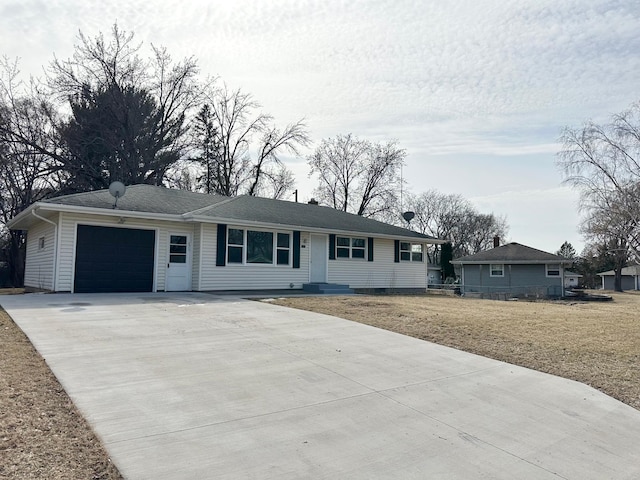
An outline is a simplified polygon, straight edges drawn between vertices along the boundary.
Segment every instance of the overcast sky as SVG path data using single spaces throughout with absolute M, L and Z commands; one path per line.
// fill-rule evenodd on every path
M 510 240 L 554 253 L 566 239 L 580 251 L 584 243 L 578 231 L 577 195 L 564 185 L 555 163 L 562 126 L 580 126 L 587 118 L 602 122 L 640 99 L 637 91 L 640 68 L 640 2 L 635 0 L 458 0 L 390 1 L 146 0 L 18 0 L 0 0 L 0 54 L 20 58 L 22 73 L 38 75 L 54 56 L 71 57 L 78 30 L 89 36 L 109 31 L 115 21 L 121 29 L 135 32 L 137 41 L 165 46 L 176 59 L 194 55 L 204 75 L 219 76 L 228 86 L 250 92 L 281 125 L 304 118 L 316 145 L 321 139 L 347 133 L 377 141 L 396 139 L 408 152 L 404 174 L 410 190 L 417 193 L 431 189 L 460 194 L 472 201 L 481 212 L 507 216 Z M 311 198 L 313 185 L 304 158 L 289 164 L 295 173 L 302 200 Z

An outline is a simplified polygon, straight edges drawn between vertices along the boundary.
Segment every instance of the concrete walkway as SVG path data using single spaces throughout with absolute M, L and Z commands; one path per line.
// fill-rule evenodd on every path
M 0 297 L 0 302 L 37 348 L 104 443 L 117 466 L 127 479 L 476 479 L 640 479 L 640 412 L 584 385 L 337 318 L 229 297 L 189 293 L 185 294 L 33 295 Z

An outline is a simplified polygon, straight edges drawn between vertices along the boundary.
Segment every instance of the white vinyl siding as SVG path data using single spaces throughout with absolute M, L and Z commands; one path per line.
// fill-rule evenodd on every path
M 55 254 L 55 247 L 56 241 L 55 236 L 56 226 L 44 222 L 40 222 L 29 230 L 27 235 L 26 256 L 24 286 L 42 290 L 53 290 L 53 281 Z M 56 221 L 55 216 L 52 221 Z
M 401 288 L 427 288 L 427 264 L 422 262 L 394 262 L 394 241 L 390 239 L 375 238 L 374 262 L 347 262 L 336 260 L 330 260 L 328 266 L 328 283 L 348 284 L 352 288 L 384 288 L 388 289 Z
M 194 227 L 193 236 L 193 246 L 192 250 L 193 254 L 192 261 L 192 288 L 195 292 L 199 290 L 200 278 L 200 263 L 201 253 L 202 231 L 202 226 L 203 225 L 199 224 Z
M 304 283 L 309 282 L 309 233 L 301 232 L 300 268 L 295 270 L 292 266 L 256 264 L 228 264 L 224 266 L 216 266 L 217 236 L 217 225 L 203 224 L 202 229 L 203 236 L 201 264 L 202 268 L 200 290 L 204 291 L 225 290 L 287 289 L 300 289 Z M 290 257 L 293 258 L 293 248 L 291 248 Z
M 111 227 L 153 229 L 156 233 L 154 280 L 154 291 L 164 291 L 168 253 L 169 235 L 184 232 L 192 235 L 193 246 L 192 277 L 194 290 L 203 291 L 228 290 L 285 289 L 299 289 L 309 281 L 310 232 L 300 232 L 300 268 L 293 268 L 293 235 L 289 231 L 289 265 L 277 265 L 277 240 L 274 240 L 274 264 L 228 264 L 224 266 L 216 266 L 217 224 L 192 224 L 125 217 L 123 222 L 119 215 L 108 216 L 61 213 L 59 220 L 56 290 L 64 292 L 73 290 L 75 259 L 76 228 L 78 224 L 97 225 Z M 394 240 L 375 238 L 374 261 L 328 261 L 328 282 L 347 284 L 354 288 L 426 288 L 427 270 L 426 262 L 394 262 Z M 54 233 L 54 226 L 38 223 L 29 233 L 31 239 L 28 248 L 37 250 L 28 252 L 27 278 L 30 285 L 37 288 L 52 288 Z M 45 236 L 45 248 L 38 254 L 38 241 L 41 236 Z M 273 237 L 277 239 L 275 228 Z
M 169 232 L 178 234 L 182 232 L 192 234 L 196 225 L 187 225 L 183 223 L 141 219 L 125 217 L 122 224 L 119 216 L 109 216 L 60 213 L 60 245 L 58 263 L 58 276 L 57 291 L 73 291 L 73 284 L 75 259 L 76 225 L 81 224 L 114 227 L 151 229 L 156 231 L 155 259 L 154 272 L 154 291 L 164 291 L 165 287 L 166 268 L 168 260 L 168 250 Z M 194 268 L 198 265 L 194 263 Z

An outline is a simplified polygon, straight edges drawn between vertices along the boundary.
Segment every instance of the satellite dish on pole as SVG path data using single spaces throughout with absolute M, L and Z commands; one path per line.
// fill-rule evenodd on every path
M 114 210 L 117 206 L 117 202 L 119 198 L 123 197 L 126 191 L 126 187 L 123 183 L 118 181 L 113 181 L 109 186 L 109 192 L 115 199 L 113 206 Z
M 415 217 L 415 213 L 412 211 L 407 211 L 402 214 L 403 217 L 407 223 L 411 223 L 409 222 Z

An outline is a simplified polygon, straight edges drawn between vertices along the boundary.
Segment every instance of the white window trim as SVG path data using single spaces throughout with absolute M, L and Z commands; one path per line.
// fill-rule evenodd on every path
M 399 251 L 399 261 L 407 263 L 413 262 L 414 263 L 424 263 L 425 257 L 425 251 L 424 244 L 418 243 L 405 242 L 401 241 Z M 422 250 L 422 260 L 418 261 L 419 260 L 413 260 L 413 246 L 417 245 L 421 246 Z M 409 252 L 409 260 L 402 260 L 402 252 Z M 402 249 L 402 243 L 409 243 L 409 250 Z
M 549 264 L 545 264 L 545 274 L 547 278 L 561 278 L 562 274 L 562 269 L 561 265 L 557 264 L 553 264 L 553 266 L 557 266 L 558 275 L 550 275 L 549 272 Z M 553 271 L 557 271 L 554 267 Z
M 274 231 L 274 261 L 273 265 L 277 267 L 291 267 L 293 260 L 293 232 L 279 231 Z M 288 253 L 288 264 L 278 264 L 278 251 L 287 249 Z M 289 241 L 289 246 L 285 248 L 286 247 L 278 247 L 278 234 L 287 234 Z
M 262 268 L 267 267 L 287 268 L 292 266 L 293 262 L 293 231 L 275 230 L 260 228 L 255 228 L 235 226 L 228 226 L 226 234 L 226 265 L 231 267 L 236 266 L 249 266 Z M 248 244 L 247 246 L 248 231 L 273 233 L 273 259 L 272 263 L 251 263 L 247 262 Z M 230 230 L 239 230 L 243 231 L 242 258 L 242 262 L 229 262 L 229 246 L 235 246 L 240 247 L 240 245 L 233 244 L 229 244 L 229 236 Z M 277 254 L 278 250 L 287 250 L 283 247 L 277 247 L 277 239 L 278 233 L 289 235 L 289 256 L 287 264 L 277 264 Z
M 227 227 L 225 246 L 226 265 L 233 266 L 237 266 L 244 265 L 246 261 L 246 245 L 247 241 L 246 236 L 246 229 L 239 227 Z M 243 233 L 243 238 L 242 245 L 238 244 L 230 244 L 229 240 L 230 230 L 241 230 Z M 242 248 L 242 257 L 241 262 L 231 262 L 229 252 L 230 247 Z
M 367 261 L 368 257 L 368 240 L 366 237 L 352 236 L 336 235 L 335 248 L 335 259 L 341 261 L 347 261 L 351 260 L 356 261 Z M 349 257 L 342 257 L 338 256 L 338 248 L 343 249 L 349 249 Z M 338 245 L 338 238 L 349 238 L 349 246 L 342 246 Z M 364 248 L 358 247 L 353 247 L 353 239 L 364 240 Z M 365 252 L 363 257 L 353 257 L 353 252 L 354 248 L 357 250 Z
M 505 265 L 503 264 L 491 264 L 490 263 L 489 268 L 490 277 L 496 278 L 500 278 L 504 277 Z M 493 274 L 493 266 L 501 266 L 502 274 L 498 275 L 497 274 Z

